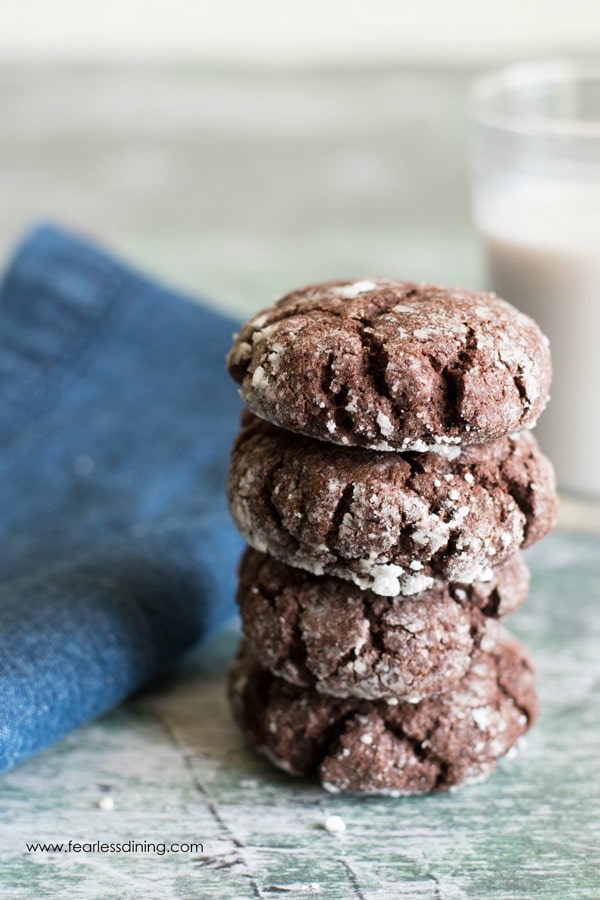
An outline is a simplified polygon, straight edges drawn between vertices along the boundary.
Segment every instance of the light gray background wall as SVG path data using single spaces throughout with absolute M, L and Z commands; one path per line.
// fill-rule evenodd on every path
M 0 0 L 0 60 L 81 62 L 137 60 L 275 64 L 343 63 L 353 65 L 412 62 L 465 64 L 471 62 L 483 64 L 500 59 L 570 52 L 592 52 L 600 47 L 600 18 L 597 0 L 572 0 L 568 3 L 546 0 L 411 0 L 305 0 L 293 2 L 271 0 L 104 0 L 100 3 L 75 0 Z

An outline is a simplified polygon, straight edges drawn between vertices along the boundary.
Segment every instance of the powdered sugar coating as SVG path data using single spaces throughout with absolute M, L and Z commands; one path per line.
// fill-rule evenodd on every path
M 248 407 L 259 416 L 286 429 L 336 443 L 382 450 L 425 451 L 433 444 L 469 444 L 487 441 L 533 425 L 547 402 L 551 375 L 548 342 L 535 323 L 504 301 L 492 295 L 401 281 L 375 279 L 356 282 L 327 282 L 291 292 L 243 326 L 228 356 L 228 367 Z
M 383 598 L 332 576 L 316 577 L 247 548 L 240 565 L 240 585 L 237 596 L 245 636 L 261 664 L 288 681 L 335 696 L 414 701 L 428 695 L 448 691 L 464 675 L 478 649 L 491 649 L 497 636 L 494 619 L 515 609 L 525 597 L 528 585 L 528 570 L 519 554 L 495 571 L 492 582 L 467 586 L 442 584 L 413 598 Z
M 452 691 L 413 703 L 393 703 L 335 698 L 292 685 L 264 670 L 244 644 L 230 674 L 229 692 L 235 718 L 261 752 L 290 774 L 302 775 L 317 771 L 324 788 L 333 793 L 344 792 L 401 796 L 447 789 L 484 778 L 534 721 L 537 709 L 532 667 L 524 648 L 514 639 L 503 633 L 491 651 L 478 653 L 472 665 Z M 242 691 L 237 687 L 239 670 L 248 673 Z
M 326 444 L 280 430 L 247 413 L 233 449 L 228 484 L 229 509 L 240 532 L 252 547 L 317 575 L 333 574 L 384 596 L 417 594 L 439 581 L 472 583 L 491 579 L 492 568 L 507 560 L 520 546 L 527 546 L 544 536 L 554 524 L 557 508 L 553 470 L 528 432 L 483 445 L 467 447 L 453 460 L 436 453 L 392 454 Z M 411 564 L 416 560 L 423 565 L 417 571 Z

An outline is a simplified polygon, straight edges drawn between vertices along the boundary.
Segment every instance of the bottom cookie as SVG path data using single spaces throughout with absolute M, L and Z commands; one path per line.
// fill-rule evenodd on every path
M 244 642 L 229 674 L 229 694 L 235 718 L 257 748 L 277 766 L 295 776 L 317 772 L 324 788 L 330 791 L 398 796 L 421 794 L 479 780 L 490 774 L 496 763 L 530 727 L 538 710 L 533 678 L 533 668 L 523 645 L 503 631 L 493 650 L 478 653 L 466 675 L 452 691 L 414 703 L 334 698 L 278 679 L 260 665 Z

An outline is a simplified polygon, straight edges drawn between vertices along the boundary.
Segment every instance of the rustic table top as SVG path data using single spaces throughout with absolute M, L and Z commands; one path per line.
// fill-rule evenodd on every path
M 529 554 L 534 574 L 531 597 L 513 618 L 512 629 L 530 645 L 536 662 L 541 703 L 540 720 L 515 758 L 503 761 L 488 782 L 442 795 L 407 799 L 354 799 L 324 794 L 313 782 L 295 780 L 275 770 L 247 746 L 231 720 L 225 697 L 223 673 L 238 637 L 231 631 L 190 658 L 184 672 L 138 697 L 5 776 L 0 791 L 3 897 L 142 898 L 228 898 L 319 895 L 329 898 L 574 898 L 597 898 L 600 794 L 598 776 L 600 665 L 600 584 L 599 545 L 595 539 L 556 534 Z M 190 853 L 28 853 L 26 843 L 69 841 L 201 842 L 202 848 Z M 347 826 L 343 835 L 328 834 L 322 827 L 326 815 L 339 814 Z M 110 796 L 112 810 L 98 805 Z
M 280 774 L 252 752 L 233 725 L 225 702 L 223 672 L 238 640 L 234 629 L 198 650 L 177 673 L 3 777 L 0 784 L 0 878 L 2 898 L 228 898 L 319 895 L 328 898 L 597 898 L 599 829 L 600 539 L 558 532 L 528 554 L 534 574 L 531 597 L 509 624 L 532 648 L 538 672 L 542 715 L 526 744 L 485 783 L 447 794 L 415 799 L 348 799 L 326 795 L 313 784 Z M 474 286 L 483 283 L 476 242 L 469 225 L 463 160 L 466 74 L 408 71 L 356 73 L 246 73 L 126 69 L 118 71 L 0 70 L 0 253 L 33 217 L 52 216 L 99 235 L 138 263 L 191 290 L 222 299 L 221 306 L 245 314 L 291 285 L 337 274 L 388 273 Z M 153 842 L 156 852 L 29 852 L 28 842 Z M 330 813 L 343 817 L 347 831 L 335 836 L 321 827 Z M 203 845 L 185 852 L 160 853 L 162 842 Z

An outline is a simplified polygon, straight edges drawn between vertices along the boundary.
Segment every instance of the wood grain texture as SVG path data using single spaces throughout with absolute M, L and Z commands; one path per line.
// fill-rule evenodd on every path
M 513 630 L 529 643 L 536 659 L 542 707 L 539 723 L 514 759 L 504 761 L 488 782 L 443 795 L 409 799 L 357 799 L 327 796 L 311 782 L 295 780 L 275 770 L 250 750 L 232 723 L 224 696 L 223 672 L 238 637 L 231 631 L 190 658 L 185 670 L 8 774 L 0 787 L 0 840 L 4 897 L 143 898 L 318 896 L 342 900 L 349 898 L 589 898 L 598 897 L 597 851 L 600 841 L 598 772 L 600 665 L 600 541 L 556 534 L 529 553 L 534 575 L 531 597 L 513 619 Z M 205 852 L 181 855 L 26 853 L 25 841 L 69 840 L 202 841 Z M 321 826 L 328 814 L 341 815 L 348 829 L 341 835 L 329 835 Z M 109 793 L 115 802 L 113 811 L 102 811 L 96 803 Z

